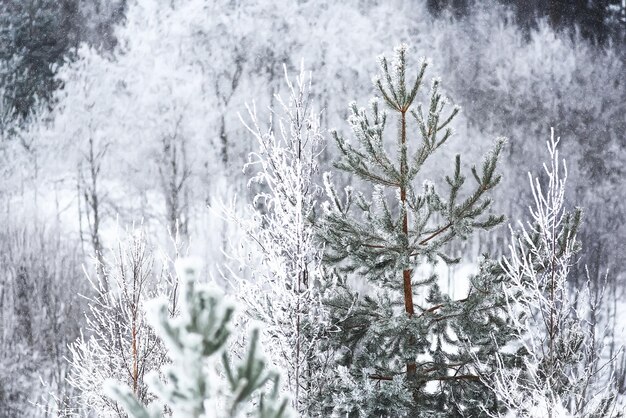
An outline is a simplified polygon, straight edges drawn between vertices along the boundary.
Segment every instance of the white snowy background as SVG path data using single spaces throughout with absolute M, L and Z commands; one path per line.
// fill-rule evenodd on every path
M 252 273 L 241 266 L 242 257 L 255 258 L 242 247 L 244 230 L 232 217 L 251 217 L 253 196 L 260 190 L 243 168 L 259 144 L 243 124 L 250 121 L 246 105 L 255 107 L 259 121 L 267 121 L 279 95 L 289 94 L 284 75 L 310 74 L 313 107 L 319 112 L 323 149 L 318 158 L 321 172 L 330 170 L 339 153 L 327 130 L 333 128 L 347 133 L 347 104 L 355 99 L 363 107 L 374 91 L 371 79 L 376 70 L 376 57 L 405 42 L 415 60 L 422 55 L 431 61 L 428 77 L 440 76 L 445 93 L 464 110 L 454 122 L 455 137 L 424 170 L 428 178 L 443 179 L 458 152 L 466 162 L 478 161 L 498 135 L 508 138 L 500 168 L 504 178 L 494 195 L 494 208 L 512 224 L 527 218 L 532 199 L 526 173 L 540 171 L 551 126 L 561 138 L 561 156 L 568 161 L 567 208 L 583 207 L 582 249 L 571 272 L 576 287 L 590 280 L 593 291 L 605 287 L 596 326 L 605 345 L 604 358 L 617 357 L 612 369 L 620 395 L 626 394 L 626 356 L 618 350 L 626 341 L 626 302 L 624 298 L 626 271 L 626 94 L 625 1 L 591 1 L 575 14 L 567 1 L 548 3 L 519 1 L 333 0 L 117 0 L 9 0 L 0 2 L 0 346 L 0 418 L 53 416 L 60 410 L 84 412 L 76 385 L 71 384 L 71 344 L 96 332 L 86 318 L 99 291 L 92 284 L 102 265 L 115 265 L 127 244 L 140 234 L 151 254 L 154 276 L 171 280 L 174 260 L 181 254 L 202 260 L 201 277 L 234 292 L 221 276 L 229 270 L 245 278 Z M 464 257 L 458 266 L 436 265 L 441 287 L 454 299 L 464 298 L 481 253 L 506 254 L 509 228 L 501 227 L 450 249 Z M 345 186 L 350 180 L 336 173 L 335 179 Z M 159 366 L 147 360 L 147 370 Z M 432 274 L 431 266 L 418 274 Z

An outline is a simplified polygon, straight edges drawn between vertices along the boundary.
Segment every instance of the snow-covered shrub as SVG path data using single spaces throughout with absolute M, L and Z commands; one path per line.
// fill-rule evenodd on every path
M 86 315 L 87 335 L 83 335 L 70 346 L 71 356 L 70 360 L 71 370 L 67 382 L 81 393 L 76 401 L 83 409 L 96 412 L 100 416 L 125 416 L 119 406 L 102 393 L 103 382 L 113 378 L 125 383 L 141 402 L 146 403 L 152 399 L 144 382 L 144 375 L 152 370 L 158 370 L 166 361 L 166 349 L 145 320 L 143 309 L 145 303 L 158 295 L 167 295 L 169 314 L 177 312 L 177 278 L 169 271 L 167 262 L 158 260 L 141 230 L 134 230 L 111 251 L 111 259 L 105 258 L 105 265 L 100 268 L 104 275 L 89 278 L 96 294 L 89 299 L 89 309 Z
M 88 290 L 83 279 L 80 248 L 58 225 L 21 217 L 19 213 L 8 210 L 0 215 L 0 219 L 4 226 L 0 232 L 0 417 L 28 416 L 33 418 L 62 413 L 72 402 L 78 391 L 66 382 L 69 368 L 65 358 L 69 354 L 67 346 L 80 334 L 81 316 L 86 304 L 79 294 Z
M 315 240 L 313 221 L 316 202 L 321 190 L 317 183 L 318 163 L 324 140 L 320 123 L 320 114 L 314 109 L 311 97 L 311 77 L 302 70 L 293 83 L 289 78 L 285 67 L 285 75 L 289 93 L 287 100 L 277 94 L 278 108 L 273 110 L 271 122 L 267 128 L 261 126 L 255 108 L 249 108 L 249 122 L 244 122 L 257 144 L 257 150 L 251 154 L 246 169 L 254 174 L 249 183 L 256 193 L 247 218 L 230 216 L 243 230 L 247 239 L 243 244 L 243 254 L 235 254 L 241 266 L 249 270 L 250 278 L 239 278 L 233 283 L 250 316 L 263 323 L 263 339 L 268 342 L 268 354 L 273 364 L 284 370 L 286 377 L 286 388 L 294 397 L 294 406 L 302 413 L 313 414 L 317 407 L 316 395 L 325 384 L 323 355 L 320 340 L 324 325 L 320 295 L 320 287 L 322 246 Z
M 589 310 L 598 309 L 590 299 L 592 293 L 588 285 L 580 290 L 573 287 L 571 270 L 580 246 L 577 237 L 582 211 L 577 208 L 570 212 L 566 210 L 565 193 L 567 170 L 565 163 L 560 161 L 557 146 L 559 142 L 553 134 L 547 144 L 551 161 L 544 165 L 545 177 L 533 177 L 529 174 L 534 204 L 530 209 L 531 221 L 526 224 L 520 222 L 518 231 L 513 232 L 508 256 L 503 259 L 502 267 L 508 279 L 502 288 L 507 300 L 508 315 L 515 329 L 515 343 L 503 347 L 497 357 L 500 366 L 495 373 L 482 374 L 483 381 L 509 409 L 508 416 L 513 417 L 588 418 L 617 416 L 611 374 L 607 363 L 614 359 L 600 359 L 602 349 L 594 333 L 596 324 L 590 321 Z M 505 353 L 517 355 L 520 360 L 517 367 L 504 367 Z

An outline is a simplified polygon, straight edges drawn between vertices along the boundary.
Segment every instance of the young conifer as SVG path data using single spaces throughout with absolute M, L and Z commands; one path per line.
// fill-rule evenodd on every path
M 452 135 L 450 124 L 459 111 L 458 107 L 447 110 L 448 102 L 441 93 L 439 80 L 433 80 L 425 106 L 416 102 L 428 64 L 421 61 L 415 80 L 410 84 L 407 79 L 406 46 L 396 48 L 394 60 L 380 59 L 381 74 L 373 80 L 381 97 L 371 101 L 369 112 L 351 103 L 349 121 L 356 143 L 350 142 L 336 132 L 331 132 L 343 156 L 336 167 L 373 185 L 372 200 L 347 188 L 342 198 L 326 176 L 328 198 L 318 233 L 325 244 L 325 262 L 335 268 L 339 291 L 325 301 L 332 312 L 331 323 L 338 324 L 333 339 L 339 365 L 332 393 L 325 400 L 336 416 L 365 417 L 423 417 L 480 416 L 482 407 L 494 408 L 489 391 L 481 382 L 473 366 L 473 355 L 467 343 L 470 339 L 479 358 L 487 357 L 497 349 L 493 340 L 481 337 L 495 334 L 506 340 L 506 322 L 498 312 L 503 299 L 495 293 L 495 262 L 483 261 L 479 274 L 472 278 L 469 293 L 462 299 L 454 300 L 439 288 L 436 275 L 423 276 L 417 269 L 421 266 L 439 262 L 454 263 L 460 259 L 446 254 L 446 244 L 469 237 L 474 231 L 490 229 L 501 223 L 504 217 L 489 214 L 491 201 L 487 195 L 501 180 L 496 171 L 496 163 L 504 141 L 498 140 L 480 168 L 472 168 L 472 187 L 462 173 L 460 156 L 456 156 L 451 175 L 446 177 L 446 195 L 431 182 L 425 182 L 420 190 L 414 184 L 425 163 Z M 374 290 L 363 298 L 347 284 L 350 276 L 366 282 Z M 388 123 L 393 118 L 397 124 L 395 153 L 390 151 Z
M 218 288 L 207 285 L 197 285 L 197 266 L 183 259 L 179 264 L 180 275 L 183 282 L 180 315 L 171 318 L 167 301 L 162 298 L 154 299 L 148 303 L 148 318 L 156 333 L 167 347 L 172 362 L 161 370 L 164 380 L 154 371 L 148 377 L 148 386 L 158 399 L 148 406 L 143 405 L 127 386 L 113 380 L 107 380 L 104 391 L 124 408 L 130 418 L 160 418 L 170 415 L 174 418 L 228 418 L 247 417 L 270 418 L 288 418 L 293 415 L 287 400 L 280 395 L 279 384 L 279 373 L 268 368 L 267 363 L 259 349 L 259 329 L 252 329 L 243 359 L 233 360 L 228 352 L 228 342 L 233 330 L 234 306 Z

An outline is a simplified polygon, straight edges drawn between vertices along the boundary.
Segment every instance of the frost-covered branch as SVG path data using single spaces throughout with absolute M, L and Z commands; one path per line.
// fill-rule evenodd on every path
M 102 385 L 108 379 L 113 378 L 123 382 L 142 403 L 148 403 L 152 398 L 145 385 L 144 375 L 151 370 L 158 370 L 166 359 L 165 348 L 145 321 L 143 308 L 146 301 L 158 295 L 168 295 L 176 289 L 176 278 L 170 274 L 164 261 L 164 269 L 160 269 L 142 230 L 135 230 L 130 233 L 128 238 L 119 242 L 110 259 L 102 267 L 103 275 L 91 280 L 96 296 L 89 300 L 89 311 L 86 317 L 88 335 L 80 338 L 70 346 L 71 360 L 71 371 L 68 381 L 75 388 L 81 392 L 79 404 L 104 416 L 125 416 L 120 407 L 102 394 Z M 175 304 L 175 297 L 170 297 L 171 302 Z
M 237 279 L 234 284 L 251 317 L 264 322 L 263 337 L 270 342 L 268 349 L 271 361 L 287 372 L 287 388 L 294 396 L 294 406 L 302 413 L 315 407 L 314 397 L 323 385 L 323 365 L 320 361 L 319 338 L 323 325 L 319 286 L 321 247 L 316 241 L 312 223 L 319 190 L 316 180 L 318 161 L 324 140 L 320 126 L 320 114 L 315 111 L 311 99 L 311 77 L 302 69 L 293 82 L 284 70 L 289 96 L 275 96 L 280 107 L 273 110 L 269 125 L 265 127 L 259 122 L 255 107 L 248 107 L 249 121 L 241 120 L 257 143 L 257 151 L 250 154 L 246 170 L 254 170 L 249 184 L 258 190 L 249 209 L 253 216 L 246 219 L 233 216 L 248 238 L 244 249 L 248 254 L 236 255 L 241 263 L 252 270 L 252 280 Z M 249 262 L 251 254 L 254 262 Z
M 519 230 L 513 233 L 508 255 L 501 263 L 509 282 L 503 287 L 507 302 L 508 313 L 516 334 L 516 344 L 503 347 L 496 359 L 498 366 L 494 375 L 484 375 L 484 381 L 509 408 L 509 416 L 524 417 L 594 417 L 617 416 L 614 407 L 614 395 L 610 383 L 612 376 L 607 376 L 608 369 L 599 364 L 600 353 L 594 333 L 595 324 L 589 323 L 586 307 L 594 305 L 579 303 L 592 297 L 589 282 L 584 289 L 573 289 L 570 271 L 580 246 L 576 238 L 581 218 L 581 210 L 567 211 L 565 206 L 566 164 L 559 159 L 558 144 L 553 132 L 547 144 L 550 160 L 544 167 L 545 178 L 529 176 L 534 203 L 530 210 L 531 220 L 525 224 L 519 223 Z M 506 366 L 512 354 L 521 361 L 516 368 Z

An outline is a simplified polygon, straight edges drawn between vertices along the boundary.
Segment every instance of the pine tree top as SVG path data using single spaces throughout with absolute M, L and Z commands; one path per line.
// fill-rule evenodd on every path
M 422 172 L 425 162 L 453 136 L 452 122 L 460 110 L 457 105 L 448 110 L 449 101 L 441 92 L 439 79 L 432 79 L 427 104 L 417 103 L 416 98 L 422 89 L 428 61 L 421 58 L 414 82 L 407 84 L 407 45 L 400 45 L 391 61 L 384 57 L 380 58 L 380 74 L 373 79 L 379 96 L 372 99 L 368 111 L 351 102 L 348 122 L 351 128 L 353 140 L 347 139 L 336 130 L 331 132 L 342 155 L 336 167 L 372 185 L 373 191 L 370 199 L 348 187 L 342 197 L 335 189 L 329 175 L 324 176 L 329 202 L 324 206 L 326 213 L 323 235 L 329 244 L 327 256 L 331 262 L 346 261 L 347 270 L 369 271 L 372 279 L 384 277 L 386 271 L 405 268 L 415 263 L 421 255 L 432 261 L 442 259 L 448 263 L 457 259 L 443 253 L 443 246 L 457 236 L 463 240 L 476 229 L 489 229 L 503 222 L 503 217 L 490 214 L 491 199 L 487 195 L 500 181 L 501 177 L 496 172 L 497 160 L 505 141 L 498 138 L 492 151 L 486 155 L 480 168 L 471 167 L 474 185 L 466 184 L 466 176 L 462 173 L 460 155 L 456 156 L 451 174 L 445 177 L 444 187 L 436 187 L 432 181 L 425 181 L 420 189 L 414 185 L 417 176 Z M 400 127 L 396 132 L 389 133 L 388 124 L 391 113 Z M 390 152 L 392 137 L 396 145 L 395 152 Z M 408 226 L 405 232 L 403 223 L 408 217 Z

